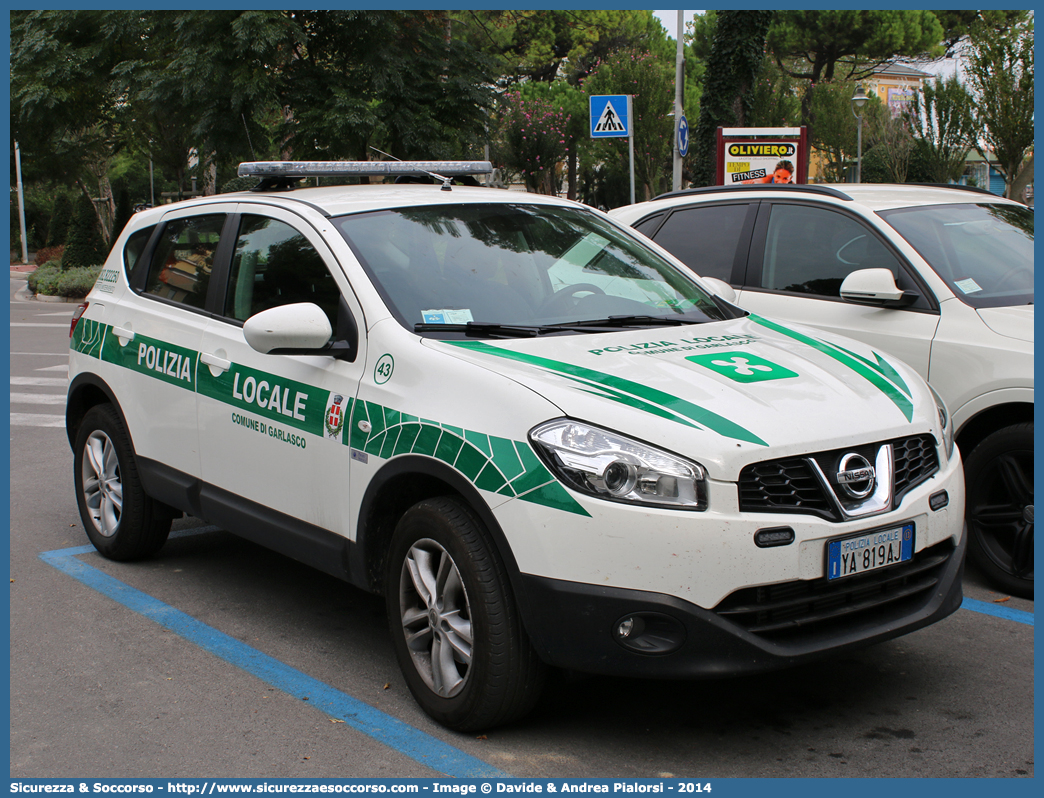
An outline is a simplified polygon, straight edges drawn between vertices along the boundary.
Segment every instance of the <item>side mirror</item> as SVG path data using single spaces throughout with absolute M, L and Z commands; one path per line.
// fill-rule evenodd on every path
M 720 279 L 711 277 L 700 277 L 699 279 L 720 298 L 731 304 L 735 304 L 737 299 L 736 294 L 732 286 Z
M 845 278 L 840 288 L 840 294 L 843 299 L 853 303 L 881 307 L 896 308 L 908 306 L 917 300 L 919 294 L 899 289 L 896 284 L 893 273 L 886 268 L 871 268 L 854 271 Z
M 323 310 L 313 303 L 295 303 L 262 311 L 248 318 L 243 326 L 244 337 L 251 348 L 263 354 L 321 354 L 328 345 L 333 333 L 330 322 Z

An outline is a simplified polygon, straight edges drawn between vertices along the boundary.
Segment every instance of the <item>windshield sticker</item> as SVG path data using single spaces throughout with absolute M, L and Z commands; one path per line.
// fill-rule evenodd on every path
M 908 421 L 912 421 L 913 412 L 912 393 L 896 370 L 877 351 L 873 352 L 876 362 L 829 343 L 815 339 L 751 313 L 749 319 L 756 323 L 809 346 L 823 353 L 856 372 L 884 393 L 899 409 Z
M 422 310 L 422 315 L 423 323 L 430 324 L 464 324 L 474 321 L 472 313 L 470 309 L 434 309 L 432 310 Z
M 678 397 L 645 385 L 584 367 L 496 347 L 481 341 L 448 341 L 447 344 L 485 354 L 522 362 L 565 377 L 584 386 L 585 392 L 600 396 L 645 412 L 652 413 L 680 424 L 698 429 L 709 429 L 725 437 L 765 446 L 769 445 L 753 433 L 732 421 Z
M 978 292 L 983 289 L 977 284 L 975 280 L 971 278 L 956 281 L 955 284 L 965 295 Z
M 689 356 L 687 360 L 738 382 L 747 383 L 790 378 L 799 376 L 796 372 L 749 353 L 725 352 L 724 353 Z

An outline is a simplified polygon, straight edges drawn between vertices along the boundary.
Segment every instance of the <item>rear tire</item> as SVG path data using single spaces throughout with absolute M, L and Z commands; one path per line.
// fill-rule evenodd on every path
M 965 463 L 966 489 L 966 517 L 969 532 L 968 556 L 990 581 L 1012 595 L 1032 599 L 1034 591 L 1033 496 L 1033 422 L 1003 428 L 989 435 L 972 450 Z
M 385 585 L 387 609 L 397 658 L 413 696 L 428 715 L 449 728 L 464 732 L 486 729 L 518 719 L 530 711 L 542 692 L 547 668 L 536 655 L 521 622 L 505 569 L 479 521 L 458 499 L 443 497 L 421 501 L 403 515 L 394 532 Z
M 85 415 L 76 436 L 74 474 L 76 494 L 82 522 L 91 542 L 102 555 L 112 560 L 125 561 L 140 559 L 150 556 L 160 549 L 168 537 L 173 517 L 168 508 L 145 494 L 140 482 L 133 448 L 120 416 L 110 403 L 93 406 Z

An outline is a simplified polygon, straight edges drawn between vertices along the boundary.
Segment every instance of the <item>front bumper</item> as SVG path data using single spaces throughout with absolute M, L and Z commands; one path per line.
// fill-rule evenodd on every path
M 910 563 L 829 584 L 825 579 L 738 590 L 709 611 L 674 596 L 637 590 L 593 585 L 522 574 L 524 614 L 528 631 L 539 654 L 548 664 L 582 672 L 652 678 L 712 678 L 773 670 L 893 638 L 931 624 L 956 611 L 961 604 L 965 539 L 962 535 L 956 546 L 949 539 L 918 552 Z M 635 616 L 648 618 L 660 637 L 672 639 L 677 645 L 667 653 L 644 653 L 624 647 L 613 634 L 623 619 Z

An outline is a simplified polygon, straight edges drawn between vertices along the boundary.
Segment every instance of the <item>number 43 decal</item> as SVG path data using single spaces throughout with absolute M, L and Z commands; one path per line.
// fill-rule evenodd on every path
M 394 360 L 390 354 L 385 354 L 380 357 L 374 369 L 374 379 L 375 383 L 380 384 L 386 383 L 391 377 L 394 369 Z

